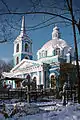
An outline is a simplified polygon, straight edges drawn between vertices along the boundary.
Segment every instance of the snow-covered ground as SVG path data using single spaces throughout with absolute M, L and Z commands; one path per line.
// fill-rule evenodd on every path
M 64 107 L 60 101 L 45 102 L 31 103 L 29 104 L 25 102 L 20 102 L 17 100 L 10 100 L 12 101 L 6 100 L 8 101 L 0 101 L 0 105 L 2 106 L 4 102 L 5 103 L 4 107 L 5 111 L 8 115 L 5 119 L 4 114 L 4 112 L 0 112 L 0 120 L 80 120 L 80 104 L 76 103 L 70 103 L 70 102 L 65 106 Z M 0 111 L 1 111 L 4 109 L 0 107 Z M 8 117 L 10 118 L 7 118 Z

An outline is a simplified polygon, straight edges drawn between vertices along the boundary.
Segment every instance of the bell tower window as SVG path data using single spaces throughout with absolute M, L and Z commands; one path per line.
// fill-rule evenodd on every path
M 19 52 L 19 44 L 17 44 L 16 48 L 16 52 Z
M 25 45 L 25 52 L 29 52 L 29 47 L 27 43 Z
M 19 62 L 19 57 L 17 57 L 16 60 L 16 66 Z

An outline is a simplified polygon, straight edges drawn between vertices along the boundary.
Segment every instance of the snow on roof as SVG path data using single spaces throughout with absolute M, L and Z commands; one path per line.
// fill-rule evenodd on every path
M 15 74 L 11 72 L 7 73 L 9 72 L 3 72 L 2 75 L 5 79 L 7 77 L 11 78 L 15 76 Z
M 12 72 L 19 68 L 28 68 L 32 66 L 42 65 L 42 63 L 38 61 L 31 60 L 27 59 L 23 59 L 20 63 L 15 66 L 11 71 Z
M 69 47 L 67 43 L 63 40 L 62 39 L 58 39 L 58 40 L 53 39 L 49 41 L 43 45 L 43 47 L 38 51 L 47 50 L 49 48 L 53 47 L 54 48 L 58 46 L 62 48 L 67 47 Z
M 56 46 L 57 45 L 62 48 L 67 47 L 69 47 L 65 40 L 60 39 L 59 32 L 59 30 L 57 26 L 54 28 L 53 29 L 52 36 L 52 40 L 50 40 L 44 44 L 40 50 L 37 51 L 39 52 L 43 50 L 46 50 L 51 47 L 55 48 Z

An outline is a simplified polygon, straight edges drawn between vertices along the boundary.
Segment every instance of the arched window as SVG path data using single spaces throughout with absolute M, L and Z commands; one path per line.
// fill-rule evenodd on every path
M 41 58 L 41 53 L 39 53 L 39 58 Z
M 55 53 L 55 55 L 60 55 L 60 48 L 56 48 Z
M 19 62 L 19 57 L 17 57 L 16 60 L 16 66 Z
M 47 51 L 45 51 L 45 57 L 47 57 Z
M 27 43 L 25 43 L 25 52 L 29 52 L 29 47 Z
M 47 51 L 44 51 L 44 49 L 41 53 L 41 57 L 47 57 Z
M 17 44 L 16 48 L 16 52 L 19 52 L 19 44 Z
M 53 56 L 55 56 L 55 50 L 53 50 Z

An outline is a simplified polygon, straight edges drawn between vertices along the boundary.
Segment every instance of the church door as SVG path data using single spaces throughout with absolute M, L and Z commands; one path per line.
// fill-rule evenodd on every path
M 16 82 L 16 88 L 20 88 L 21 86 L 21 85 L 20 81 L 16 81 L 15 84 Z
M 51 88 L 56 88 L 56 80 L 53 74 L 51 77 Z

